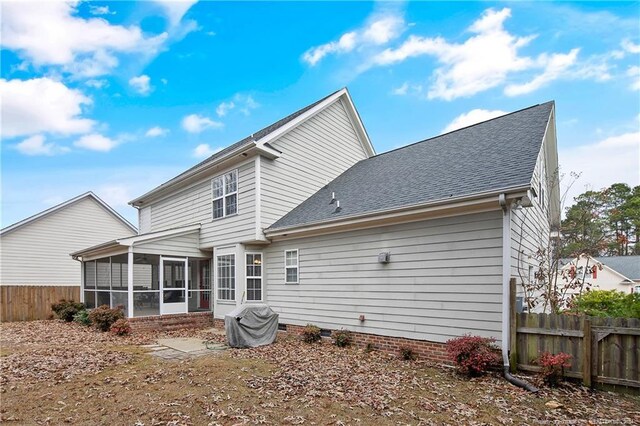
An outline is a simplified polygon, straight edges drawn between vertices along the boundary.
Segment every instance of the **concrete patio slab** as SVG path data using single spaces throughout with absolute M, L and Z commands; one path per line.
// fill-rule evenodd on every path
M 181 352 L 188 353 L 201 351 L 206 349 L 204 341 L 200 338 L 168 338 L 166 339 L 158 339 L 158 344 Z

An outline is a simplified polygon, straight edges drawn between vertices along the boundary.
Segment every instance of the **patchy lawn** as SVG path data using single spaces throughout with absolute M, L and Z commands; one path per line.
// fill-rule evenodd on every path
M 334 424 L 386 425 L 405 424 L 607 424 L 640 424 L 640 398 L 604 392 L 594 392 L 572 385 L 531 395 L 494 376 L 470 380 L 457 376 L 452 370 L 427 363 L 403 361 L 378 352 L 367 353 L 355 348 L 341 349 L 328 344 L 307 345 L 291 339 L 283 339 L 271 346 L 247 350 L 233 350 L 180 361 L 165 361 L 149 355 L 140 345 L 168 335 L 201 337 L 206 340 L 215 338 L 205 330 L 197 330 L 119 337 L 56 321 L 0 324 L 0 421 L 22 424 L 127 424 L 131 425 Z M 544 405 L 550 401 L 559 402 L 563 407 L 554 410 Z

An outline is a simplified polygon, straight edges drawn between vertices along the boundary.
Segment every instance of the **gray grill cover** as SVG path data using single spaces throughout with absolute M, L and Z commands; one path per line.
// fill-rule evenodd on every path
M 225 316 L 225 330 L 229 346 L 236 348 L 243 348 L 261 346 L 270 344 L 275 341 L 278 327 L 278 314 L 273 311 L 269 306 L 262 304 L 248 304 L 237 308 Z

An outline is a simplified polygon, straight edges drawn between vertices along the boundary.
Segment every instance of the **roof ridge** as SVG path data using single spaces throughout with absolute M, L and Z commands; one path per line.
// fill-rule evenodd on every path
M 514 111 L 495 117 L 463 127 L 444 133 L 425 139 L 418 141 L 381 153 L 375 155 L 369 158 L 374 158 L 380 156 L 400 150 L 425 142 L 432 140 L 463 130 L 482 124 L 483 124 L 515 114 L 523 112 L 527 110 L 539 107 L 544 105 L 551 104 L 555 104 L 554 100 L 549 101 L 534 105 Z

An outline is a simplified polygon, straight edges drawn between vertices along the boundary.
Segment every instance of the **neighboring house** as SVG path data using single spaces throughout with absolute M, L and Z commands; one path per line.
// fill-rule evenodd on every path
M 106 240 L 136 232 L 136 228 L 92 192 L 88 192 L 0 230 L 0 285 L 2 289 L 2 320 L 21 319 L 37 319 L 50 313 L 48 305 L 56 300 L 56 295 L 75 294 L 78 301 L 81 281 L 79 264 L 69 257 L 68 253 Z M 37 300 L 41 306 L 35 306 Z M 11 311 L 6 309 L 11 304 Z M 49 301 L 49 294 L 53 300 Z
M 554 103 L 545 103 L 376 156 L 347 90 L 343 89 L 227 148 L 130 203 L 139 210 L 140 234 L 73 253 L 84 265 L 84 300 L 93 305 L 119 297 L 131 317 L 212 310 L 217 319 L 244 303 L 265 302 L 280 314 L 280 323 L 295 327 L 313 323 L 325 329 L 346 328 L 356 332 L 439 342 L 467 333 L 500 338 L 508 321 L 509 279 L 517 276 L 516 230 L 529 247 L 559 221 L 558 186 L 545 177 L 548 170 L 557 170 Z
M 562 269 L 567 276 L 574 275 L 588 283 L 591 289 L 610 290 L 615 290 L 627 293 L 640 292 L 640 256 L 627 256 L 593 257 L 586 255 L 582 255 L 574 259 L 561 259 Z

